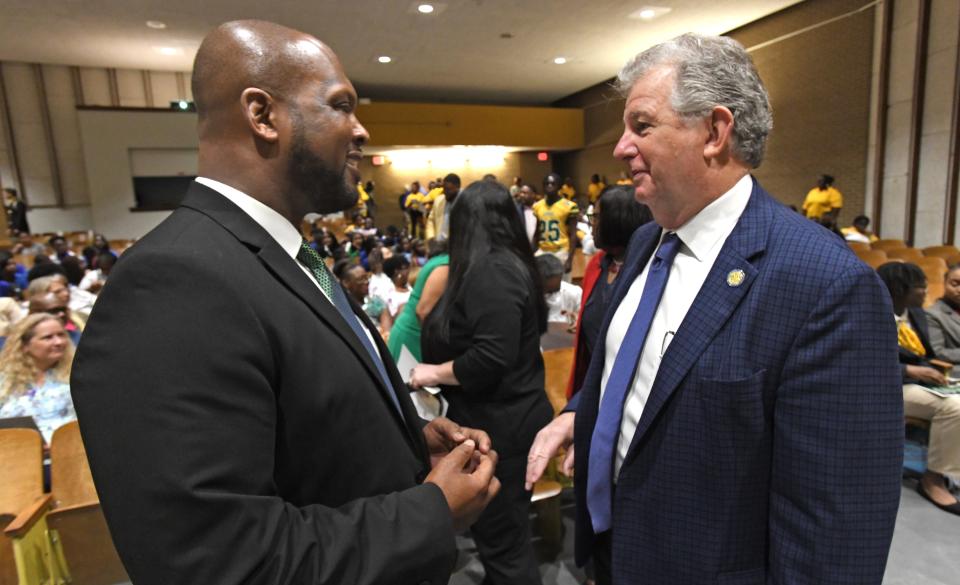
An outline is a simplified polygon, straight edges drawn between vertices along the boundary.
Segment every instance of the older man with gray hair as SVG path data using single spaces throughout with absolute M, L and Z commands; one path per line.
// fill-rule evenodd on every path
M 732 39 L 686 34 L 640 53 L 620 72 L 619 81 L 626 98 L 623 133 L 613 154 L 628 164 L 638 201 L 648 205 L 656 221 L 634 233 L 584 384 L 565 412 L 540 432 L 530 452 L 527 481 L 534 482 L 557 449 L 568 446 L 566 467 L 576 466 L 577 561 L 594 560 L 599 583 L 649 584 L 881 583 L 898 505 L 903 422 L 896 337 L 889 300 L 875 274 L 836 239 L 775 201 L 749 173 L 761 163 L 773 119 L 766 91 L 746 50 Z

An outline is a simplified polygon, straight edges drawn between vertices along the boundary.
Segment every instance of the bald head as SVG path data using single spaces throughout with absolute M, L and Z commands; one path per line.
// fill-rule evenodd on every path
M 335 54 L 316 38 L 296 30 L 273 23 L 255 20 L 241 20 L 222 24 L 206 36 L 196 55 L 191 82 L 194 100 L 200 118 L 202 131 L 204 122 L 222 112 L 237 111 L 240 106 L 240 97 L 244 89 L 251 87 L 262 89 L 279 99 L 287 98 L 305 71 L 315 71 L 319 65 L 324 68 L 339 64 Z

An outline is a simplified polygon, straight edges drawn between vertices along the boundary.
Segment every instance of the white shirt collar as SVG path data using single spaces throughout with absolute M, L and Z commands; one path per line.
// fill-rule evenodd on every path
M 296 227 L 275 210 L 237 189 L 217 181 L 204 177 L 197 177 L 195 181 L 216 191 L 238 206 L 271 236 L 291 258 L 296 259 L 303 238 Z
M 708 205 L 675 231 L 683 244 L 698 261 L 703 261 L 714 247 L 723 242 L 733 230 L 749 201 L 753 187 L 751 175 L 747 174 L 738 181 L 732 188 Z

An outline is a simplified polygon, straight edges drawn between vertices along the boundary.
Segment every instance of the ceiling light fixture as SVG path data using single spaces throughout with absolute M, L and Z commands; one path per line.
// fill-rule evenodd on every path
M 384 55 L 378 57 L 378 62 L 382 64 L 387 64 L 392 62 L 392 58 L 388 56 Z
M 146 20 L 146 26 L 152 29 L 160 30 L 168 28 L 167 27 L 166 23 L 156 20 Z
M 568 63 L 567 62 L 567 58 L 563 57 L 557 57 L 553 60 L 554 64 L 561 65 Z
M 182 54 L 183 50 L 178 48 L 172 47 L 153 47 L 157 52 L 163 55 L 170 56 L 174 56 Z
M 434 6 L 430 4 L 421 4 L 416 7 L 418 11 L 423 14 L 429 14 L 434 12 Z
M 649 21 L 664 15 L 670 12 L 671 8 L 667 7 L 651 6 L 644 6 L 629 15 L 629 18 Z

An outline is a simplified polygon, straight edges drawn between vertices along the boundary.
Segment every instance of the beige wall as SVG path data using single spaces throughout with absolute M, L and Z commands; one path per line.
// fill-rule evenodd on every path
M 774 112 L 774 130 L 768 145 L 765 161 L 755 174 L 764 186 L 782 202 L 799 206 L 820 173 L 833 174 L 846 199 L 840 222 L 848 222 L 856 215 L 863 212 L 868 138 L 871 68 L 874 20 L 872 9 L 753 50 L 751 54 L 769 92 Z M 604 174 L 613 182 L 625 165 L 612 157 L 612 151 L 621 132 L 623 102 L 607 82 L 560 101 L 557 105 L 582 107 L 585 111 L 585 148 L 580 152 L 558 158 L 560 173 L 574 177 L 579 190 L 585 188 L 591 173 Z M 809 0 L 728 33 L 749 48 L 863 7 L 863 0 Z
M 946 243 L 944 216 L 949 195 L 946 190 L 950 166 L 949 149 L 950 126 L 959 122 L 951 120 L 953 92 L 958 66 L 956 61 L 958 38 L 960 31 L 960 4 L 955 0 L 932 0 L 931 2 L 920 148 L 914 246 L 921 247 Z M 913 105 L 917 36 L 919 32 L 918 10 L 919 0 L 897 0 L 894 4 L 889 67 L 889 102 L 885 113 L 887 126 L 883 179 L 880 191 L 883 218 L 878 233 L 886 238 L 905 238 L 907 233 L 907 196 L 910 178 L 909 146 L 912 132 L 911 119 Z M 960 220 L 954 217 L 955 224 L 960 228 Z

